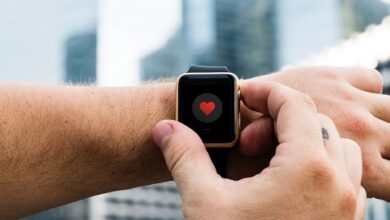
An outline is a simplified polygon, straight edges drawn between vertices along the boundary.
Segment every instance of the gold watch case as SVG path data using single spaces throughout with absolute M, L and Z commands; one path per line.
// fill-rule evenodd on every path
M 236 75 L 232 73 L 228 72 L 211 72 L 207 73 L 203 72 L 201 73 L 184 73 L 180 75 L 179 76 L 176 81 L 176 103 L 175 120 L 179 121 L 178 120 L 179 98 L 178 100 L 179 94 L 179 90 L 178 88 L 181 77 L 189 75 L 203 75 L 207 74 L 218 75 L 218 74 L 231 75 L 234 79 L 235 83 L 235 87 L 234 87 L 236 91 L 234 92 L 235 98 L 234 96 L 235 104 L 234 102 L 235 108 L 235 121 L 235 125 L 236 137 L 232 142 L 226 143 L 204 143 L 207 148 L 230 148 L 234 146 L 238 142 L 240 134 L 240 121 L 241 123 L 240 116 L 240 90 L 239 81 Z

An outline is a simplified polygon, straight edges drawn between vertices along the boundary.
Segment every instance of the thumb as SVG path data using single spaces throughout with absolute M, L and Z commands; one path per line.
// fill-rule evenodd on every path
M 198 183 L 203 183 L 219 176 L 218 175 L 205 147 L 200 138 L 196 133 L 186 126 L 176 121 L 170 120 L 163 120 L 156 124 L 153 130 L 153 138 L 155 142 L 161 150 L 164 156 L 167 166 L 173 177 L 176 183 L 181 190 L 185 187 L 191 186 Z

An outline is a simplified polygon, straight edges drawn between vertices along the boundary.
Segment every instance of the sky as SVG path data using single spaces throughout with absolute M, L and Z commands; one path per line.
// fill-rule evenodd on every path
M 64 78 L 64 43 L 71 32 L 76 32 L 96 25 L 96 0 L 58 0 L 54 1 L 50 0 L 0 0 L 0 26 L 1 30 L 0 39 L 0 81 L 21 81 L 51 83 L 61 83 Z
M 139 83 L 140 59 L 149 53 L 162 46 L 174 33 L 180 27 L 181 17 L 181 0 L 170 0 L 158 1 L 152 0 L 134 1 L 112 0 L 100 0 L 98 12 L 98 75 L 98 84 L 106 86 L 118 86 L 133 85 Z
M 138 1 L 116 0 L 33 0 L 0 0 L 0 26 L 1 30 L 0 39 L 0 81 L 20 81 L 50 83 L 62 83 L 64 76 L 64 66 L 65 44 L 66 40 L 72 33 L 86 31 L 97 28 L 98 34 L 98 84 L 116 86 L 133 85 L 139 82 L 139 62 L 142 57 L 160 47 L 170 38 L 180 25 L 181 19 L 181 0 L 166 0 L 162 1 L 148 0 Z

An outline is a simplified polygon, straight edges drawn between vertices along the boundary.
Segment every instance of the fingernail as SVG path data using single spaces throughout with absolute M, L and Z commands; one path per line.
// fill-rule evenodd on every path
M 173 129 L 171 125 L 167 123 L 163 122 L 157 124 L 154 129 L 153 136 L 155 143 L 159 146 L 161 146 L 162 142 L 165 138 L 169 136 L 173 133 Z

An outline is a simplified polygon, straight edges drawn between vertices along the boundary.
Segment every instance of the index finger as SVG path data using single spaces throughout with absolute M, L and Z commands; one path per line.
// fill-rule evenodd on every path
M 246 80 L 240 86 L 242 99 L 245 105 L 252 110 L 260 112 L 273 118 L 276 122 L 275 129 L 277 138 L 280 144 L 287 142 L 288 143 L 296 143 L 293 145 L 299 147 L 304 151 L 311 149 L 315 146 L 319 149 L 324 150 L 320 122 L 317 116 L 317 111 L 314 102 L 307 96 L 290 88 L 278 83 L 265 81 L 253 80 Z M 322 146 L 322 148 L 318 148 L 318 146 Z

